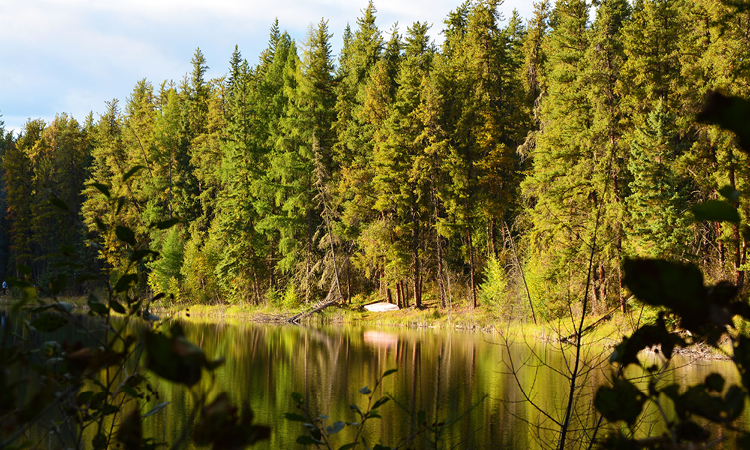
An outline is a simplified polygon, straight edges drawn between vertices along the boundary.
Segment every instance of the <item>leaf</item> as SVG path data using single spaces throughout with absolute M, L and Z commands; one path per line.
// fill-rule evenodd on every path
M 53 295 L 56 295 L 63 291 L 67 285 L 67 276 L 64 272 L 55 277 L 50 280 L 50 290 Z
M 607 386 L 603 386 L 598 389 L 595 396 L 594 404 L 599 412 L 611 422 L 624 421 L 631 426 L 635 423 L 638 417 L 641 413 L 646 399 L 643 393 L 628 381 L 620 379 L 615 379 L 612 387 Z
M 388 397 L 382 397 L 376 401 L 373 405 L 372 407 L 373 409 L 378 408 L 383 405 L 387 403 L 391 399 Z
M 58 310 L 59 312 L 66 313 L 70 313 L 75 309 L 75 305 L 65 302 L 56 302 L 52 304 L 51 303 L 50 308 Z
M 131 245 L 134 246 L 136 245 L 135 234 L 130 228 L 122 226 L 117 226 L 115 232 L 118 239 Z
M 103 184 L 99 183 L 90 183 L 89 186 L 93 187 L 96 189 L 108 198 L 112 197 L 111 196 L 110 192 L 109 187 Z
M 82 283 L 88 281 L 93 281 L 98 280 L 98 277 L 94 275 L 88 274 L 87 275 L 83 275 L 78 277 L 75 279 L 76 283 Z
M 722 188 L 718 191 L 720 195 L 729 201 L 734 202 L 738 201 L 741 193 L 731 186 L 727 185 Z
M 139 250 L 134 250 L 130 257 L 130 261 L 136 262 L 141 260 L 148 256 L 152 256 L 156 257 L 160 256 L 158 252 L 146 249 L 143 249 Z
M 106 232 L 108 228 L 107 227 L 105 223 L 100 219 L 98 218 L 94 218 L 94 221 L 98 229 L 103 232 Z
M 346 425 L 345 424 L 345 423 L 341 421 L 336 421 L 332 426 L 330 425 L 326 427 L 326 431 L 328 435 L 332 435 L 337 433 L 344 429 Z
M 610 358 L 610 362 L 618 362 L 624 366 L 632 364 L 638 364 L 637 356 L 640 351 L 650 347 L 660 346 L 662 352 L 667 358 L 671 357 L 675 346 L 685 346 L 686 344 L 682 338 L 675 334 L 671 333 L 666 329 L 666 324 L 661 314 L 654 325 L 649 325 L 643 326 L 638 329 L 628 338 L 624 338 L 616 347 Z
M 306 422 L 307 420 L 308 419 L 303 416 L 295 413 L 285 413 L 285 419 L 287 420 L 299 422 Z
M 665 306 L 671 309 L 681 317 L 681 326 L 693 332 L 697 332 L 711 320 L 707 299 L 707 291 L 703 284 L 703 275 L 699 268 L 693 264 L 684 264 L 671 261 L 656 259 L 626 259 L 623 264 L 625 275 L 622 281 L 627 287 L 639 300 L 652 306 Z
M 178 218 L 173 218 L 163 221 L 159 222 L 154 225 L 155 228 L 161 230 L 167 230 L 180 223 L 180 219 Z
M 126 450 L 140 450 L 142 442 L 142 421 L 140 415 L 138 404 L 122 421 L 115 437 L 122 443 Z
M 123 176 L 123 183 L 125 183 L 132 177 L 140 171 L 145 168 L 144 166 L 140 165 L 136 165 L 126 172 Z
M 385 371 L 382 376 L 382 378 L 386 378 L 385 377 L 395 373 L 399 370 L 397 369 L 391 369 L 386 371 Z
M 31 276 L 32 274 L 32 270 L 29 266 L 22 264 L 17 264 L 16 268 L 20 273 L 27 276 Z
M 120 196 L 117 200 L 117 205 L 115 210 L 115 214 L 116 216 L 120 216 L 123 208 L 126 204 L 128 200 L 125 196 Z
M 373 450 L 392 450 L 392 448 L 387 446 L 383 446 L 379 444 L 376 444 L 373 448 Z
M 717 92 L 710 93 L 706 104 L 701 112 L 696 117 L 697 122 L 712 125 L 717 125 L 726 130 L 733 132 L 737 137 L 740 148 L 745 152 L 750 153 L 750 101 L 739 97 L 729 97 Z
M 57 314 L 49 313 L 45 313 L 33 320 L 31 324 L 34 328 L 41 332 L 52 332 L 62 327 L 68 323 L 67 319 Z
M 704 383 L 706 386 L 709 392 L 715 392 L 720 393 L 724 390 L 725 380 L 721 375 L 717 373 L 710 373 L 706 378 Z
M 358 392 L 364 395 L 368 395 L 372 393 L 368 386 L 364 386 L 363 388 L 359 389 L 359 391 Z
M 323 443 L 319 440 L 313 439 L 312 437 L 308 436 L 299 436 L 296 440 L 297 443 L 304 445 L 311 445 L 320 444 Z
M 297 392 L 293 392 L 291 395 L 292 399 L 295 403 L 302 404 L 304 400 L 304 398 L 301 394 Z
M 88 305 L 91 310 L 96 313 L 100 315 L 104 315 L 108 314 L 109 310 L 109 308 L 105 305 L 99 302 L 94 298 L 90 297 L 88 301 Z
M 138 392 L 136 390 L 129 386 L 125 385 L 121 385 L 120 387 L 122 391 L 128 395 L 133 398 L 138 398 L 139 396 Z
M 178 333 L 179 327 L 173 327 L 172 336 L 168 337 L 148 330 L 146 337 L 147 367 L 159 376 L 168 380 L 192 386 L 201 380 L 202 369 L 205 364 L 205 356 L 200 348 L 189 342 L 185 337 Z
M 127 291 L 129 289 L 130 285 L 136 283 L 138 280 L 138 274 L 128 274 L 122 276 L 118 281 L 115 286 L 115 291 L 119 293 Z
M 417 420 L 418 424 L 426 424 L 426 412 L 423 410 L 419 410 L 417 416 Z
M 155 406 L 151 409 L 145 414 L 144 413 L 143 418 L 145 418 L 153 415 L 157 413 L 163 409 L 168 405 L 171 403 L 169 402 L 164 402 Z
M 354 443 L 348 443 L 350 444 L 346 444 L 338 448 L 340 449 L 337 450 L 348 450 L 354 448 L 358 444 Z
M 50 205 L 51 205 L 55 207 L 62 211 L 69 211 L 69 209 L 66 203 L 60 199 L 56 197 L 53 198 L 49 200 Z
M 113 300 L 110 301 L 109 305 L 112 310 L 120 314 L 125 314 L 126 312 L 125 308 L 117 301 L 113 299 Z
M 691 209 L 697 221 L 730 222 L 739 223 L 741 219 L 735 207 L 727 202 L 719 200 L 708 200 L 708 201 L 695 205 Z
M 93 396 L 94 392 L 92 391 L 84 391 L 79 394 L 76 400 L 77 405 L 81 406 L 86 404 L 90 401 Z

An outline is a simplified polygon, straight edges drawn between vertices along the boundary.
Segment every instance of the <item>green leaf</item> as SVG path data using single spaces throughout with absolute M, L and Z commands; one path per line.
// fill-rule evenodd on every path
M 89 186 L 93 187 L 96 189 L 108 198 L 112 197 L 111 196 L 110 192 L 109 187 L 103 184 L 99 183 L 90 183 Z
M 137 405 L 129 414 L 125 416 L 120 425 L 117 432 L 116 437 L 123 445 L 126 450 L 140 450 L 142 445 L 142 419 L 140 416 L 140 409 Z
M 338 448 L 340 449 L 337 450 L 348 450 L 354 448 L 358 444 L 354 443 L 348 443 L 350 444 L 346 444 Z
M 97 301 L 95 297 L 93 298 L 90 297 L 88 301 L 88 305 L 91 310 L 96 313 L 100 315 L 104 315 L 108 314 L 109 310 L 109 308 L 105 305 Z
M 158 252 L 146 249 L 141 249 L 143 250 L 134 250 L 130 257 L 130 261 L 136 262 L 141 260 L 148 256 L 152 256 L 156 257 L 160 256 Z
M 45 313 L 33 320 L 31 324 L 34 328 L 41 332 L 52 332 L 62 327 L 68 323 L 67 319 L 57 314 L 49 313 Z
M 55 277 L 50 280 L 50 290 L 52 295 L 56 295 L 63 291 L 67 285 L 67 274 L 61 273 Z
M 90 401 L 94 394 L 94 392 L 92 391 L 84 391 L 79 394 L 76 400 L 77 405 L 82 405 L 86 404 Z
M 75 279 L 76 283 L 82 283 L 88 281 L 94 281 L 99 279 L 97 276 L 89 274 L 85 275 L 83 275 L 78 277 Z
M 27 276 L 31 276 L 32 274 L 32 270 L 29 266 L 22 264 L 17 264 L 16 268 L 21 274 Z
M 328 435 L 332 435 L 337 433 L 344 429 L 346 425 L 345 424 L 345 423 L 341 421 L 336 421 L 332 426 L 330 425 L 326 427 L 326 431 Z
M 382 397 L 376 401 L 373 405 L 372 407 L 373 409 L 378 408 L 383 405 L 387 403 L 391 399 L 388 397 Z
M 102 232 L 106 232 L 108 228 L 107 227 L 105 223 L 100 219 L 98 218 L 94 218 L 94 221 L 98 229 Z
M 50 198 L 49 202 L 51 205 L 57 208 L 62 211 L 68 211 L 69 209 L 66 203 L 60 199 L 55 197 L 51 199 Z
M 122 391 L 128 395 L 133 398 L 138 398 L 139 396 L 138 392 L 136 390 L 129 386 L 125 385 L 121 385 L 120 387 Z
M 722 188 L 718 191 L 720 195 L 729 201 L 734 202 L 738 201 L 741 193 L 731 186 L 727 185 Z
M 717 373 L 712 373 L 707 376 L 705 380 L 705 384 L 709 392 L 715 392 L 720 393 L 724 390 L 725 380 L 721 375 Z
M 417 420 L 418 424 L 426 424 L 426 412 L 423 410 L 419 410 L 417 416 Z
M 385 371 L 382 376 L 382 378 L 386 378 L 385 377 L 395 373 L 399 370 L 397 369 L 391 369 L 386 371 Z
M 379 444 L 376 444 L 373 448 L 373 450 L 392 450 L 392 448 L 387 446 L 383 446 Z
M 641 301 L 652 306 L 665 306 L 670 308 L 682 318 L 681 325 L 692 332 L 699 332 L 711 319 L 707 299 L 707 291 L 703 284 L 703 275 L 700 269 L 693 264 L 684 264 L 672 261 L 653 259 L 626 259 L 623 264 L 625 275 L 622 281 L 632 293 Z
M 696 120 L 700 123 L 717 125 L 726 130 L 733 132 L 737 137 L 741 150 L 750 153 L 750 101 L 746 99 L 738 97 L 729 97 L 717 92 L 712 92 L 709 96 L 708 100 L 702 111 L 697 115 Z
M 124 196 L 120 196 L 117 200 L 117 204 L 116 208 L 115 213 L 116 216 L 120 216 L 121 212 L 123 208 L 127 203 L 128 199 Z
M 118 281 L 115 286 L 115 291 L 119 293 L 124 292 L 128 290 L 131 284 L 137 283 L 138 279 L 138 274 L 128 274 L 122 276 Z
M 643 408 L 646 398 L 642 392 L 628 381 L 620 379 L 615 379 L 612 387 L 607 386 L 603 386 L 598 389 L 594 400 L 594 404 L 601 414 L 611 422 L 624 421 L 631 426 L 635 423 Z
M 154 225 L 155 228 L 161 230 L 167 230 L 180 223 L 180 219 L 178 218 L 173 218 L 163 221 L 159 222 Z
M 360 388 L 358 392 L 364 395 L 368 395 L 372 393 L 368 386 L 364 386 L 366 387 Z
M 310 445 L 321 444 L 322 442 L 309 436 L 299 436 L 296 440 L 297 443 L 304 445 Z
M 123 183 L 125 183 L 132 177 L 140 171 L 145 168 L 144 166 L 140 165 L 136 165 L 126 172 L 123 176 Z
M 110 301 L 109 305 L 112 310 L 120 314 L 125 314 L 126 312 L 125 308 L 117 301 L 113 299 L 113 300 Z
M 201 380 L 202 370 L 205 365 L 205 356 L 200 348 L 189 342 L 180 332 L 179 326 L 173 326 L 172 334 L 169 338 L 162 334 L 147 331 L 146 338 L 147 368 L 159 376 L 168 380 L 192 386 Z
M 134 246 L 136 245 L 135 234 L 130 228 L 122 226 L 117 226 L 115 232 L 118 239 L 131 245 Z
M 49 307 L 63 313 L 70 313 L 75 309 L 75 305 L 65 302 L 56 302 L 52 304 Z
M 691 209 L 697 221 L 731 222 L 735 223 L 739 223 L 741 219 L 735 207 L 727 202 L 719 200 L 708 200 L 708 201 L 695 205 Z
M 163 409 L 168 405 L 171 403 L 169 402 L 164 402 L 155 406 L 151 409 L 145 414 L 144 413 L 143 418 L 145 418 L 153 415 L 157 413 Z
M 299 422 L 306 422 L 307 420 L 308 419 L 303 416 L 295 413 L 285 413 L 285 416 L 286 420 L 294 421 Z

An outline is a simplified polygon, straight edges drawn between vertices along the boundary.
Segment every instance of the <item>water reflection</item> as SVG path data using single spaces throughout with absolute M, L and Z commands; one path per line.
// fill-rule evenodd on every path
M 256 413 L 256 423 L 271 425 L 272 438 L 255 448 L 274 449 L 303 448 L 294 441 L 304 432 L 300 423 L 284 420 L 284 413 L 293 411 L 292 392 L 304 394 L 309 409 L 330 416 L 331 420 L 356 421 L 350 404 L 365 406 L 366 397 L 357 392 L 362 386 L 371 386 L 386 369 L 399 369 L 378 388 L 377 396 L 391 394 L 397 401 L 381 407 L 382 421 L 369 422 L 365 435 L 370 448 L 376 443 L 395 445 L 403 438 L 413 435 L 418 411 L 425 411 L 429 423 L 457 420 L 435 443 L 436 435 L 420 434 L 410 448 L 476 449 L 493 448 L 521 449 L 554 447 L 567 399 L 571 349 L 560 344 L 549 344 L 517 338 L 508 342 L 500 336 L 466 332 L 345 326 L 323 326 L 313 327 L 259 324 L 229 320 L 220 322 L 190 322 L 182 324 L 188 338 L 203 348 L 211 360 L 222 357 L 227 361 L 212 377 L 206 377 L 191 390 L 148 376 L 160 392 L 160 399 L 153 398 L 147 409 L 166 400 L 172 403 L 161 412 L 145 419 L 144 430 L 147 436 L 172 443 L 188 425 L 194 394 L 205 389 L 228 392 L 234 405 L 248 401 Z M 611 370 L 606 363 L 610 350 L 600 345 L 586 348 L 574 408 L 573 437 L 582 436 L 599 420 L 591 404 L 596 387 L 609 381 Z M 731 382 L 739 379 L 731 363 L 723 361 L 694 361 L 677 357 L 662 379 L 663 383 L 696 383 L 712 372 L 720 372 Z M 28 336 L 17 319 L 4 324 L 41 346 L 50 336 Z M 66 325 L 53 339 L 73 342 L 86 337 Z M 354 431 L 346 429 L 338 435 L 336 448 L 350 441 Z M 644 413 L 644 420 L 661 423 L 656 408 L 652 407 Z M 22 399 L 29 395 L 23 385 L 18 391 Z M 651 433 L 664 432 L 657 426 L 649 428 Z M 138 332 L 137 325 L 132 323 L 130 332 Z M 634 377 L 643 375 L 632 371 L 627 376 Z
M 390 394 L 399 401 L 382 407 L 383 420 L 369 423 L 365 436 L 370 446 L 376 443 L 393 445 L 413 433 L 418 411 L 425 410 L 429 423 L 461 418 L 440 439 L 439 448 L 537 448 L 554 442 L 566 403 L 569 386 L 567 379 L 569 354 L 555 346 L 522 341 L 508 344 L 499 336 L 476 333 L 384 328 L 279 326 L 229 321 L 221 323 L 192 323 L 185 326 L 186 334 L 212 357 L 225 357 L 227 362 L 217 373 L 215 390 L 228 391 L 236 403 L 247 399 L 256 412 L 256 421 L 272 426 L 272 439 L 258 448 L 296 448 L 295 438 L 304 432 L 300 424 L 283 420 L 284 413 L 293 411 L 292 392 L 304 394 L 310 409 L 336 420 L 353 421 L 357 419 L 348 406 L 355 402 L 364 407 L 365 397 L 357 392 L 362 386 L 372 386 L 377 377 L 388 369 L 397 368 L 398 373 L 386 379 L 379 389 L 378 395 Z M 596 388 L 610 377 L 610 368 L 598 364 L 608 357 L 609 349 L 588 348 L 587 363 L 578 391 L 573 431 L 581 435 L 599 419 L 590 403 Z M 185 424 L 180 422 L 192 404 L 189 396 L 166 383 L 161 387 L 172 403 L 167 417 L 153 421 L 153 429 L 173 436 Z M 731 367 L 729 363 L 712 361 L 665 374 L 665 381 L 695 382 L 715 370 L 727 372 Z M 431 442 L 436 436 L 422 435 L 412 444 L 417 448 L 435 448 Z M 353 436 L 345 430 L 337 442 L 340 446 Z

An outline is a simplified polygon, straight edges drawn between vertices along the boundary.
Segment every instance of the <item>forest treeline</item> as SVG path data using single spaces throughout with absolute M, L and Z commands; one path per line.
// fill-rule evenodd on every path
M 124 105 L 113 99 L 97 119 L 91 114 L 81 122 L 61 113 L 50 123 L 31 119 L 18 136 L 4 131 L 1 144 L 4 187 L 0 266 L 7 276 L 18 275 L 19 264 L 29 266 L 39 287 L 66 269 L 58 264 L 61 245 L 76 249 L 92 270 L 122 270 L 127 264 L 126 244 L 107 231 L 124 225 L 163 257 L 140 268 L 152 291 L 171 293 L 181 302 L 219 303 L 312 302 L 327 296 L 383 298 L 403 306 L 442 305 L 480 305 L 521 318 L 530 314 L 530 305 L 547 318 L 567 311 L 589 287 L 594 314 L 626 304 L 628 294 L 622 287 L 621 260 L 634 255 L 697 262 L 710 280 L 729 279 L 742 287 L 747 269 L 747 231 L 734 224 L 697 223 L 690 212 L 691 205 L 718 197 L 721 187 L 730 186 L 743 194 L 734 200 L 745 218 L 750 212 L 750 167 L 729 133 L 694 121 L 710 90 L 746 97 L 750 94 L 750 13 L 723 0 L 665 0 L 539 1 L 530 20 L 502 12 L 501 0 L 473 0 L 456 7 L 437 30 L 422 22 L 384 32 L 376 24 L 376 9 L 372 2 L 344 32 L 340 55 L 332 55 L 332 35 L 325 20 L 310 26 L 305 42 L 296 42 L 275 22 L 267 48 L 253 65 L 235 48 L 225 77 L 207 80 L 207 60 L 196 49 L 191 70 L 179 83 L 139 81 Z M 152 224 L 179 217 L 180 225 L 163 232 Z M 103 190 L 121 197 L 115 215 Z M 442 43 L 436 46 L 429 33 L 441 33 Z M 82 293 L 85 282 L 70 288 Z

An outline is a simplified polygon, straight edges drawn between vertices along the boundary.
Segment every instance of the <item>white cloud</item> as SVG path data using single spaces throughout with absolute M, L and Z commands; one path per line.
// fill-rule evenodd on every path
M 274 18 L 279 17 L 280 26 L 300 42 L 304 39 L 308 26 L 324 18 L 329 21 L 329 29 L 333 34 L 334 51 L 340 47 L 343 29 L 348 22 L 355 29 L 357 17 L 367 5 L 367 0 L 276 0 L 272 1 L 210 0 L 0 0 L 0 40 L 6 50 L 0 72 L 0 110 L 7 127 L 20 128 L 28 117 L 51 119 L 57 112 L 68 112 L 81 121 L 90 110 L 102 112 L 104 101 L 114 98 L 125 100 L 138 80 L 146 78 L 156 84 L 169 79 L 179 81 L 190 69 L 190 61 L 195 47 L 200 47 L 208 60 L 210 77 L 225 74 L 234 44 L 238 44 L 244 56 L 252 63 L 267 44 L 268 32 Z M 443 20 L 449 11 L 456 8 L 463 0 L 376 0 L 379 27 L 386 34 L 396 20 L 402 33 L 416 20 L 433 24 L 431 35 L 438 43 Z M 524 17 L 530 16 L 531 2 L 527 0 L 506 1 L 501 10 L 507 18 L 516 3 Z

